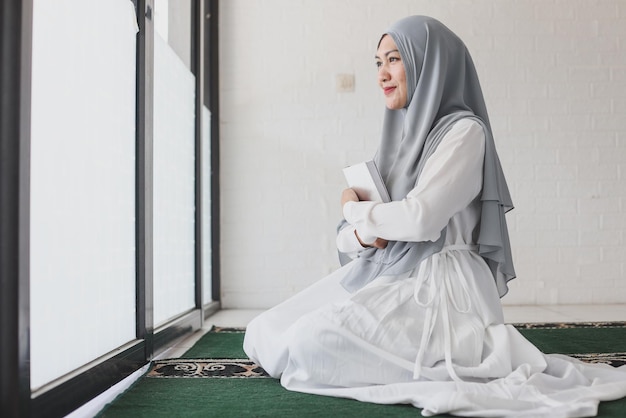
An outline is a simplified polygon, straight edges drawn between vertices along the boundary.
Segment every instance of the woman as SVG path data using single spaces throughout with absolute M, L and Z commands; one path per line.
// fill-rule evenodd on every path
M 513 207 L 495 149 L 489 119 L 473 62 L 463 42 L 441 23 L 428 17 L 414 16 L 397 21 L 381 38 L 377 52 L 378 82 L 386 101 L 382 139 L 375 160 L 392 198 L 390 203 L 360 202 L 351 188 L 342 193 L 343 220 L 337 238 L 338 251 L 353 260 L 301 293 L 254 319 L 248 326 L 244 344 L 246 353 L 289 390 L 350 398 L 377 403 L 410 403 L 422 409 L 424 415 L 443 413 L 478 416 L 595 416 L 599 401 L 626 396 L 626 370 L 584 364 L 563 356 L 545 356 L 504 321 L 499 298 L 507 292 L 507 282 L 515 277 L 504 214 Z

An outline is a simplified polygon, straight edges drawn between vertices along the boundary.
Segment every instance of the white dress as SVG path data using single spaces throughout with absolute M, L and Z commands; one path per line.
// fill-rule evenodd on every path
M 339 283 L 353 264 L 349 263 L 293 297 L 255 318 L 247 327 L 243 350 L 273 377 L 280 378 L 283 386 L 291 390 L 385 404 L 408 403 L 420 408 L 425 416 L 444 413 L 466 416 L 494 417 L 515 416 L 542 417 L 582 417 L 596 415 L 599 401 L 626 397 L 626 367 L 615 369 L 607 365 L 589 365 L 561 355 L 544 355 L 512 326 L 505 325 L 499 298 L 492 274 L 475 245 L 480 216 L 480 197 L 485 136 L 477 122 L 462 120 L 455 124 L 425 165 L 418 184 L 403 201 L 390 203 L 356 202 L 344 205 L 344 216 L 350 225 L 337 236 L 338 249 L 356 256 L 361 248 L 354 234 L 355 228 L 364 242 L 372 242 L 377 237 L 393 240 L 413 241 L 436 240 L 444 226 L 447 230 L 444 249 L 424 260 L 415 270 L 400 276 L 381 276 L 351 295 Z

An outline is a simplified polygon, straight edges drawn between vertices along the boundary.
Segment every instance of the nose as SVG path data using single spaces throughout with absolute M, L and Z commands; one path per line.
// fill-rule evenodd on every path
M 384 82 L 389 80 L 390 78 L 390 74 L 387 68 L 386 67 L 384 64 L 380 66 L 378 70 L 378 81 L 380 82 Z

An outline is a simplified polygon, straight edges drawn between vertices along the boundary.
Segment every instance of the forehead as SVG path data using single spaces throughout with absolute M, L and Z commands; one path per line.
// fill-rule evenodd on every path
M 390 35 L 386 34 L 382 37 L 378 47 L 377 53 L 380 57 L 380 54 L 384 54 L 390 51 L 396 50 L 398 49 L 393 39 Z

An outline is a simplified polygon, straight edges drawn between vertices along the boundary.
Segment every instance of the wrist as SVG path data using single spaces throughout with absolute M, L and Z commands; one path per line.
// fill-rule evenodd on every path
M 360 245 L 364 248 L 372 247 L 375 242 L 377 238 L 377 237 L 366 236 L 362 236 L 358 233 L 356 229 L 355 228 L 354 233 Z

